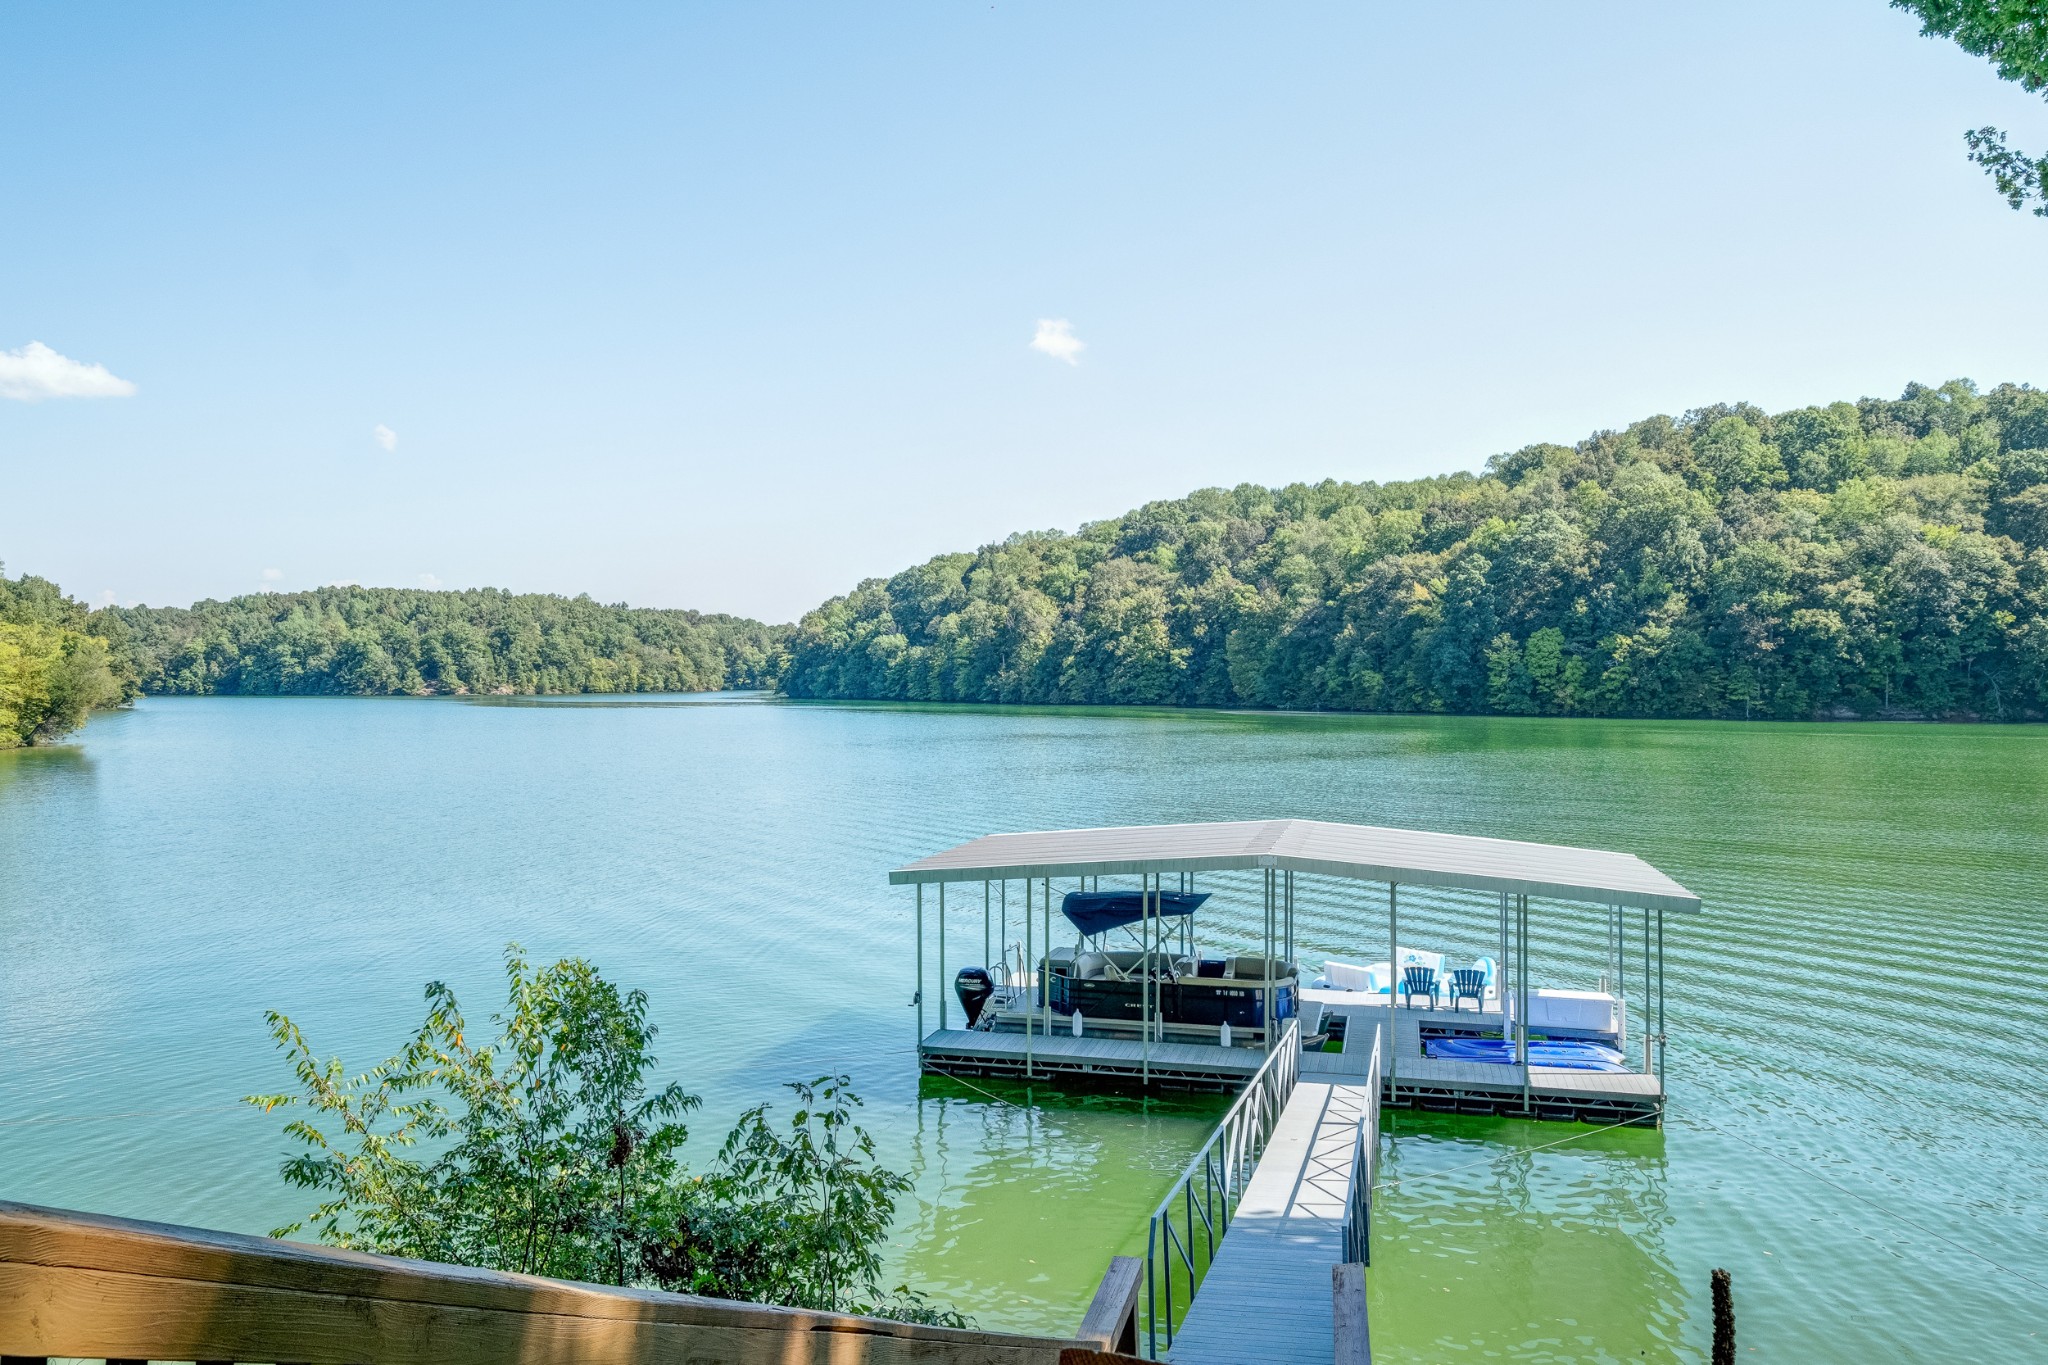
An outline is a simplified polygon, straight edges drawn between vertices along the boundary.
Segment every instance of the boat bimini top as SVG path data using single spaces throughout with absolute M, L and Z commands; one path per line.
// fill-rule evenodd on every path
M 1136 924 L 1147 918 L 1190 915 L 1209 898 L 1209 893 L 1168 892 L 1150 893 L 1134 891 L 1079 891 L 1066 893 L 1062 902 L 1062 914 L 1084 936 L 1094 936 L 1115 928 Z

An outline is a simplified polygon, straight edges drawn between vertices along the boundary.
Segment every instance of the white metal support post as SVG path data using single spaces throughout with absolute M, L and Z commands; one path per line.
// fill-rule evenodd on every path
M 1656 987 L 1657 1001 L 1656 1012 L 1657 1072 L 1661 1092 L 1666 1074 L 1666 1046 L 1663 925 L 1664 917 L 1660 906 L 1657 913 L 1656 927 L 1657 947 L 1657 980 Z
M 1652 1012 L 1655 981 L 1652 974 L 1651 910 L 1646 904 L 1643 908 L 1643 975 L 1642 979 L 1643 1019 L 1643 1074 L 1653 1074 L 1654 1066 L 1652 1054 L 1656 1031 Z
M 1288 871 L 1285 875 L 1285 905 L 1286 909 L 1285 930 L 1285 960 L 1291 967 L 1294 957 L 1294 872 Z
M 917 1039 L 920 1050 L 925 1037 L 922 989 L 924 982 L 923 955 L 923 883 L 917 883 L 915 890 L 915 929 L 916 945 L 915 949 L 916 981 L 914 989 L 913 1002 L 916 1009 Z
M 1528 1018 L 1530 997 L 1527 969 L 1529 942 L 1528 896 L 1520 893 L 1517 897 L 1517 1039 L 1516 1052 L 1523 1083 L 1523 1107 L 1525 1114 L 1530 1108 L 1531 1095 L 1528 1056 Z
M 1038 989 L 1042 1014 L 1042 1031 L 1049 1038 L 1051 1033 L 1050 978 L 1050 960 L 1053 943 L 1050 921 L 1051 892 L 1050 877 L 1046 877 L 1042 882 L 1043 900 L 1042 914 L 1044 919 L 1044 948 L 1045 960 L 1037 975 Z
M 948 1029 L 948 996 L 950 992 L 950 982 L 947 975 L 946 936 L 946 884 L 941 881 L 938 885 L 938 975 L 941 988 L 939 1003 L 939 1027 L 941 1031 Z
M 1141 952 L 1140 959 L 1141 981 L 1140 1021 L 1141 1027 L 1141 1085 L 1149 1089 L 1150 1071 L 1149 1067 L 1153 1027 L 1153 1003 L 1156 987 L 1153 976 L 1151 944 L 1153 929 L 1151 918 L 1153 877 L 1141 874 Z
M 1614 908 L 1615 928 L 1616 992 L 1619 1004 L 1620 1026 L 1620 1042 L 1624 1057 L 1624 1066 L 1628 1039 L 1628 994 L 1626 984 L 1627 950 L 1626 945 L 1626 907 L 1618 904 Z
M 1032 1035 L 1035 1009 L 1032 1002 L 1027 995 L 1023 1002 L 1024 1007 L 1026 1079 L 1032 1078 L 1033 1070 Z M 1028 877 L 1024 879 L 1025 895 L 1024 917 L 1025 923 L 1025 951 L 1027 969 L 1034 963 L 1031 909 L 1032 890 L 1031 881 Z M 1019 989 L 1024 989 L 1031 976 L 1026 972 L 1020 972 Z
M 1397 990 L 1401 976 L 1398 947 L 1398 889 L 1396 883 L 1390 882 L 1388 892 L 1389 926 L 1389 963 L 1387 1028 L 1385 1056 L 1388 1062 L 1388 1095 L 1390 1100 L 1398 1100 L 1398 1070 L 1399 1048 L 1397 1042 Z
M 1509 898 L 1508 893 L 1504 891 L 1499 894 L 1498 934 L 1499 938 L 1499 956 L 1496 962 L 1494 988 L 1502 1019 L 1502 1032 L 1503 1042 L 1511 1039 L 1510 1023 L 1512 1012 L 1510 1005 Z
M 1273 1050 L 1275 1026 L 1273 1016 L 1272 964 L 1274 952 L 1275 881 L 1273 869 L 1266 869 L 1264 876 L 1263 932 L 1263 959 L 1261 971 L 1261 1020 L 1264 1051 L 1270 1054 Z

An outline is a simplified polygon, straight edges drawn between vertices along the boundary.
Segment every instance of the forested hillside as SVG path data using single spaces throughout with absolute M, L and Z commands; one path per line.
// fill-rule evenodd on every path
M 1066 533 L 1024 533 L 976 552 L 945 555 L 825 603 L 798 626 L 782 685 L 791 697 L 1283 707 L 1422 712 L 1803 718 L 1844 714 L 2037 719 L 2048 712 L 2048 393 L 2006 384 L 1986 393 L 1959 381 L 1902 395 L 1770 414 L 1748 405 L 1718 405 L 1596 434 L 1572 446 L 1537 445 L 1489 460 L 1485 470 L 1397 484 L 1343 483 L 1205 490 Z
M 519 595 L 497 590 L 437 591 L 339 586 L 305 592 L 250 595 L 183 608 L 108 608 L 93 615 L 148 693 L 334 694 L 663 692 L 762 687 L 771 683 L 773 654 L 787 629 L 727 616 L 601 604 L 583 596 Z
M 0 572 L 0 749 L 47 742 L 78 728 L 93 707 L 116 704 L 132 694 L 132 681 L 123 678 L 106 642 L 93 632 L 85 606 L 65 596 L 55 584 L 32 575 L 11 581 Z

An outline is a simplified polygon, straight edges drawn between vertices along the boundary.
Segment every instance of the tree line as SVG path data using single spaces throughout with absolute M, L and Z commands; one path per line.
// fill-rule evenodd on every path
M 601 604 L 590 599 L 488 590 L 449 591 L 338 586 L 303 592 L 249 595 L 182 608 L 107 608 L 92 615 L 146 694 L 344 695 L 589 693 L 697 691 L 768 686 L 779 632 L 761 623 L 724 615 Z
M 49 740 L 76 726 L 90 708 L 146 694 L 359 695 L 645 692 L 778 687 L 792 698 L 1299 708 L 1362 711 L 1678 717 L 2038 719 L 2048 715 L 2048 392 L 1958 380 L 1900 395 L 1772 413 L 1725 403 L 1495 457 L 1481 471 L 1406 481 L 1206 489 L 1067 532 L 1029 532 L 863 583 L 788 625 L 539 594 L 342 587 L 201 602 L 190 608 L 84 608 L 42 578 L 0 579 L 0 746 Z
M 686 692 L 773 686 L 788 627 L 686 610 L 640 609 L 579 598 L 491 590 L 443 591 L 337 586 L 304 592 L 254 594 L 182 608 L 138 606 L 90 610 L 44 578 L 0 578 L 0 748 L 52 741 L 77 728 L 92 708 L 122 703 L 138 694 L 377 695 Z
M 1964 379 L 1902 395 L 1768 413 L 1748 404 L 1716 405 L 1495 457 L 1483 471 L 1384 484 L 1338 482 L 1204 490 L 1066 532 L 1029 532 L 867 582 L 805 615 L 791 638 L 780 684 L 790 697 L 1022 703 L 1242 706 L 1377 711 L 1683 717 L 1901 716 L 2024 719 L 2048 715 L 2048 393 L 2009 383 L 1985 392 Z

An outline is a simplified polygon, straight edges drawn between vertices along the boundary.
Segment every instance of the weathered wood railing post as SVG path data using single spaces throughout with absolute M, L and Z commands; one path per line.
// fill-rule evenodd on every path
M 1137 1257 L 1118 1256 L 1113 1258 L 1076 1335 L 1080 1341 L 1099 1344 L 1100 1350 L 1129 1354 L 1137 1353 L 1138 1310 L 1145 1263 Z
M 1333 1358 L 1335 1365 L 1371 1365 L 1363 1266 L 1353 1261 L 1332 1266 Z

